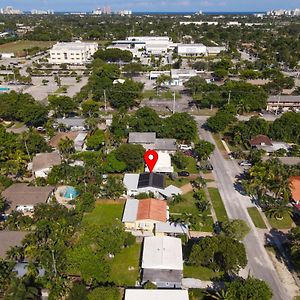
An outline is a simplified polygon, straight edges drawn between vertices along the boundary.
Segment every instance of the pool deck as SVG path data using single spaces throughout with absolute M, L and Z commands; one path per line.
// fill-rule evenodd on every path
M 55 192 L 55 197 L 58 203 L 65 206 L 66 207 L 70 209 L 71 208 L 75 208 L 75 205 L 73 205 L 69 204 L 70 199 L 67 199 L 63 196 L 67 188 L 67 186 L 60 186 L 60 188 L 59 186 Z

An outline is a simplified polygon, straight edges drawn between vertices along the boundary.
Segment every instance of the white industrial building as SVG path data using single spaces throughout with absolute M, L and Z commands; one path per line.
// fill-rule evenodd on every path
M 112 42 L 112 46 L 107 47 L 110 48 L 117 48 L 123 50 L 128 50 L 132 52 L 133 56 L 140 57 L 142 54 L 160 56 L 158 55 L 163 55 L 175 49 L 177 45 L 172 42 L 168 36 L 131 36 L 124 40 L 117 40 Z
M 178 55 L 183 56 L 206 56 L 207 54 L 207 48 L 205 45 L 201 44 L 178 44 L 177 51 Z
M 183 56 L 188 56 L 186 57 L 195 56 L 201 56 L 216 55 L 220 53 L 221 51 L 225 51 L 226 49 L 226 47 L 224 46 L 220 46 L 208 47 L 202 44 L 178 44 L 177 47 L 177 51 L 178 55 Z
M 93 55 L 98 49 L 98 43 L 86 43 L 79 41 L 75 42 L 68 42 L 70 43 L 63 42 L 55 44 L 50 51 L 50 58 L 49 62 L 52 64 L 60 64 L 64 63 L 78 65 L 82 65 L 87 63 L 91 61 Z

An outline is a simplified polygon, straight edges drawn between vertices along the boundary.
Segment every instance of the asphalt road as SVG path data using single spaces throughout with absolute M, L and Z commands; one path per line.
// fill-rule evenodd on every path
M 251 230 L 244 241 L 248 259 L 248 264 L 246 274 L 249 273 L 255 277 L 266 281 L 272 289 L 273 293 L 273 299 L 284 300 L 292 299 L 285 287 L 283 285 L 275 269 L 269 256 L 264 247 L 264 238 L 254 225 L 247 211 L 247 207 L 253 206 L 249 197 L 242 195 L 235 190 L 234 186 L 235 176 L 241 172 L 241 169 L 235 161 L 225 159 L 219 149 L 216 146 L 216 149 L 211 157 L 211 162 L 214 168 L 213 172 L 217 182 L 219 190 L 229 217 L 232 219 L 241 219 L 247 222 Z M 206 140 L 216 145 L 212 135 L 201 127 L 204 122 L 204 118 L 196 118 L 201 138 Z

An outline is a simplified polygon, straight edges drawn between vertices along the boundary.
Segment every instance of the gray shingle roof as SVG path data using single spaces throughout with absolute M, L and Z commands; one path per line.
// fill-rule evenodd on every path
M 46 202 L 55 188 L 52 186 L 38 187 L 32 186 L 28 186 L 24 183 L 17 183 L 12 185 L 8 188 L 2 192 L 2 195 L 7 201 L 10 206 L 10 209 L 14 209 L 18 206 L 23 205 L 35 205 L 41 203 L 46 203 Z
M 154 132 L 132 132 L 130 133 L 129 134 L 129 143 L 150 144 L 154 144 L 156 139 L 156 133 Z
M 34 172 L 48 168 L 50 168 L 54 166 L 62 164 L 61 163 L 61 158 L 59 153 L 57 152 L 53 152 L 51 153 L 40 153 L 36 155 L 33 159 L 32 164 L 32 171 Z

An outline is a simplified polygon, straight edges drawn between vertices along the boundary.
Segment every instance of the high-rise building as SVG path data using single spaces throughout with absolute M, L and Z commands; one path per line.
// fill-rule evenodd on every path
M 0 14 L 11 14 L 9 15 L 16 14 L 23 14 L 23 11 L 19 10 L 20 9 L 15 9 L 11 6 L 6 6 L 8 7 L 2 8 L 0 10 Z
M 91 13 L 94 15 L 102 15 L 103 11 L 102 13 L 102 9 L 98 8 L 97 8 Z

